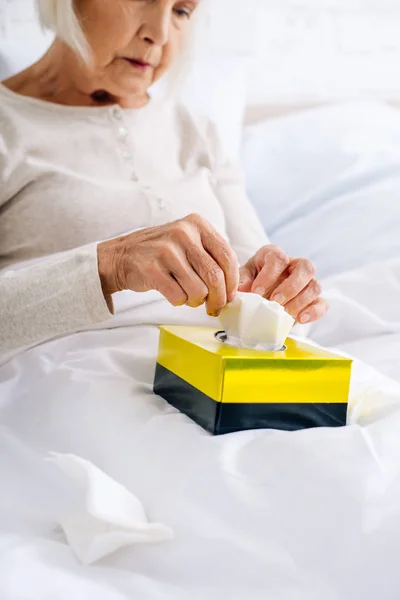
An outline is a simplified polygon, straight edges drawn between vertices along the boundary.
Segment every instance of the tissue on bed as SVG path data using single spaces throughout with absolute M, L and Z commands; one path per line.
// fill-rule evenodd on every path
M 228 337 L 228 343 L 243 348 L 277 351 L 281 350 L 295 322 L 293 318 L 285 311 L 284 307 L 275 302 L 269 301 L 256 294 L 239 292 L 233 302 L 227 305 L 219 317 Z
M 165 525 L 148 522 L 144 509 L 140 501 L 124 487 L 88 461 L 73 455 L 67 455 L 52 453 L 49 460 L 61 469 L 76 485 L 78 493 L 78 499 L 73 509 L 70 513 L 60 517 L 59 523 L 64 531 L 68 542 L 77 557 L 85 564 L 91 564 L 125 546 L 142 543 L 161 542 L 173 538 L 173 531 Z

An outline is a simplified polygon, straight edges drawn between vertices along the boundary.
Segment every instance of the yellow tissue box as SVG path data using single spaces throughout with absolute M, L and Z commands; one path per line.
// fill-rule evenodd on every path
M 352 361 L 313 346 L 288 339 L 284 349 L 278 353 L 235 348 L 223 342 L 223 333 L 208 327 L 164 326 L 160 328 L 159 350 L 153 391 L 214 435 L 236 431 L 265 428 L 271 429 L 294 430 L 315 427 L 338 427 L 346 424 L 348 400 Z

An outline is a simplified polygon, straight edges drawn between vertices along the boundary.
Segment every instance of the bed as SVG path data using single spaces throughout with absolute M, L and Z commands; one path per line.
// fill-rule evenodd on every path
M 150 308 L 143 312 L 143 297 L 125 292 L 116 297 L 116 316 L 111 328 L 101 326 L 42 344 L 23 353 L 0 359 L 0 598 L 6 600 L 62 600 L 94 598 L 98 600 L 189 600 L 248 600 L 356 600 L 397 600 L 400 583 L 398 560 L 400 549 L 400 270 L 399 226 L 400 120 L 397 111 L 376 103 L 348 103 L 301 112 L 281 119 L 261 121 L 246 128 L 241 146 L 249 193 L 272 240 L 293 252 L 310 256 L 318 266 L 331 307 L 329 315 L 308 332 L 311 340 L 355 357 L 347 428 L 318 429 L 299 432 L 251 431 L 213 438 L 152 393 L 159 324 L 206 324 L 204 309 L 171 308 L 158 294 L 151 294 Z M 139 497 L 150 519 L 167 524 L 175 532 L 173 541 L 126 548 L 90 566 L 83 566 L 73 554 L 57 524 L 60 515 L 69 505 L 73 492 L 67 479 L 46 460 L 50 452 L 75 454 L 92 462 Z M 224 121 L 220 131 L 232 136 L 233 124 Z
M 0 597 L 10 599 L 96 598 L 106 600 L 127 598 L 218 599 L 224 596 L 239 600 L 270 597 L 286 599 L 313 598 L 352 599 L 397 598 L 399 580 L 397 557 L 399 549 L 400 445 L 398 431 L 400 424 L 400 331 L 399 304 L 400 260 L 391 260 L 331 278 L 325 288 L 332 302 L 331 313 L 314 337 L 364 359 L 354 365 L 348 427 L 334 430 L 319 429 L 293 433 L 254 431 L 213 438 L 151 393 L 158 333 L 156 323 L 204 323 L 202 311 L 173 310 L 158 296 L 146 313 L 146 326 L 138 324 L 143 320 L 142 306 L 123 293 L 117 302 L 118 313 L 113 329 L 83 332 L 44 344 L 6 362 L 0 369 L 0 574 Z M 45 458 L 53 451 L 83 456 L 125 486 L 141 500 L 150 519 L 172 527 L 175 538 L 168 543 L 128 547 L 89 567 L 79 563 L 55 523 L 67 507 L 73 493 L 68 482 Z M 371 280 L 384 290 L 381 297 L 371 294 Z

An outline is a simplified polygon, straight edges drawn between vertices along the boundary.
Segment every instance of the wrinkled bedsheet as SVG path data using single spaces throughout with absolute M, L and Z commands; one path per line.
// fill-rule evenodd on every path
M 317 342 L 355 356 L 348 427 L 334 430 L 321 429 L 298 432 L 252 431 L 213 438 L 151 392 L 158 341 L 157 324 L 185 323 L 202 324 L 209 321 L 202 310 L 174 309 L 156 294 L 139 295 L 125 293 L 116 298 L 117 314 L 113 323 L 43 344 L 0 364 L 0 600 L 81 600 L 169 599 L 292 600 L 396 600 L 399 596 L 400 496 L 400 261 L 392 260 L 326 279 L 323 287 L 332 307 L 328 318 L 311 328 L 310 337 Z M 69 481 L 44 459 L 50 451 L 73 453 L 86 458 L 133 491 L 142 502 L 150 519 L 172 527 L 176 536 L 171 542 L 125 549 L 89 568 L 78 563 L 55 524 L 60 513 L 67 509 L 72 497 Z

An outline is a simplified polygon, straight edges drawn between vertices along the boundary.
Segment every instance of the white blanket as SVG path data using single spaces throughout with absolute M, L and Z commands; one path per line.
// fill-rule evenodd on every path
M 325 289 L 333 307 L 328 318 L 313 328 L 312 335 L 319 343 L 337 346 L 382 369 L 386 377 L 365 364 L 355 362 L 349 427 L 295 432 L 253 431 L 213 438 L 151 392 L 158 338 L 157 323 L 207 322 L 202 310 L 174 309 L 156 295 L 121 294 L 113 330 L 98 329 L 46 343 L 10 360 L 0 367 L 0 600 L 84 600 L 166 599 L 181 600 L 266 600 L 356 600 L 397 599 L 399 594 L 400 508 L 400 260 L 371 267 L 326 281 Z M 132 491 L 141 500 L 150 519 L 172 527 L 176 539 L 159 545 L 127 548 L 91 568 L 80 565 L 53 523 L 72 498 L 68 482 L 45 458 L 50 451 L 72 453 L 89 460 Z M 145 310 L 142 302 L 152 299 Z

